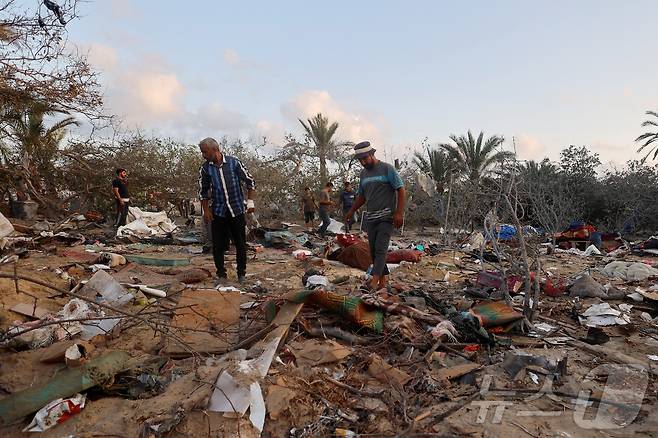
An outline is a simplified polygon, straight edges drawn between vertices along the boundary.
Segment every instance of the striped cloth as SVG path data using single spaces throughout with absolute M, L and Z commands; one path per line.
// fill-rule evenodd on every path
M 229 216 L 234 217 L 244 214 L 245 210 L 245 200 L 242 188 L 242 183 L 244 183 L 247 189 L 251 190 L 255 189 L 255 183 L 253 178 L 239 159 L 224 154 L 222 164 L 218 165 L 207 161 L 200 167 L 198 180 L 199 186 L 199 196 L 200 200 L 211 200 L 213 214 L 217 217 L 225 217 Z
M 383 312 L 375 307 L 365 303 L 360 297 L 339 295 L 335 293 L 317 289 L 315 290 L 306 290 L 287 294 L 284 298 L 288 301 L 296 303 L 303 303 L 313 304 L 345 317 L 350 321 L 361 327 L 370 329 L 377 333 L 383 332 Z

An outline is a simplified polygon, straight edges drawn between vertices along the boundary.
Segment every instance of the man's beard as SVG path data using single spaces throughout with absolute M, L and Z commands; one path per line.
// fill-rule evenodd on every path
M 369 169 L 367 170 L 372 170 L 374 166 L 374 164 L 372 163 L 366 163 L 368 164 L 364 164 L 364 168 Z

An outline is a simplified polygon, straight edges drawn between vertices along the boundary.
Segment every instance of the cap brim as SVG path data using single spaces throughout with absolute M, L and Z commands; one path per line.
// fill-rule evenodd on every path
M 374 148 L 367 152 L 358 153 L 353 155 L 355 156 L 352 156 L 356 159 L 364 158 L 372 154 L 377 151 Z

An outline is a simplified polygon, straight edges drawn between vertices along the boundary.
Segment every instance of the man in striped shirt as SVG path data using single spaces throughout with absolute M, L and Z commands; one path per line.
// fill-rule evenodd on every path
M 386 287 L 388 271 L 386 263 L 386 257 L 391 236 L 393 232 L 393 227 L 398 228 L 402 227 L 406 196 L 403 182 L 395 168 L 391 165 L 377 159 L 374 154 L 375 150 L 368 141 L 357 144 L 354 148 L 355 156 L 364 168 L 360 175 L 359 187 L 356 200 L 345 216 L 346 223 L 362 205 L 366 204 L 366 210 L 363 223 L 367 232 L 371 255 L 373 262 L 372 277 L 369 287 L 372 291 Z
M 253 197 L 255 190 L 255 184 L 254 180 L 241 161 L 235 157 L 229 156 L 222 153 L 216 140 L 207 137 L 198 144 L 205 162 L 199 169 L 199 197 L 201 201 L 204 223 L 211 223 L 213 246 L 213 254 L 219 282 L 227 277 L 224 261 L 224 253 L 228 248 L 231 236 L 236 246 L 237 274 L 240 284 L 245 281 L 247 255 L 245 227 L 246 227 L 245 213 L 252 213 L 254 209 Z M 244 184 L 247 190 L 247 198 L 245 202 L 242 186 Z

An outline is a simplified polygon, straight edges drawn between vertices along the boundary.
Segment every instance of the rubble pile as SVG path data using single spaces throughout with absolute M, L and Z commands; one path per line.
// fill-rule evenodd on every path
M 479 232 L 465 238 L 462 248 L 442 247 L 437 232 L 421 234 L 408 231 L 392 240 L 387 261 L 392 280 L 387 287 L 373 292 L 362 286 L 368 277 L 370 254 L 363 235 L 339 233 L 323 239 L 293 223 L 250 230 L 247 282 L 241 284 L 234 278 L 216 286 L 213 262 L 197 232 L 163 216 L 135 210 L 132 222 L 112 233 L 81 215 L 62 222 L 7 220 L 0 216 L 0 299 L 0 435 L 19 436 L 24 432 L 51 432 L 59 436 L 111 436 L 144 437 L 177 436 L 305 437 L 410 436 L 599 436 L 617 431 L 650 436 L 658 429 L 658 416 L 655 412 L 658 357 L 658 264 L 646 241 L 637 246 L 600 245 L 597 251 L 576 248 L 537 252 L 538 267 L 526 276 L 513 256 L 519 252 L 515 229 L 505 228 L 495 237 Z M 577 228 L 561 234 L 559 243 L 586 240 L 593 232 Z M 235 263 L 235 254 L 228 252 L 227 262 Z

